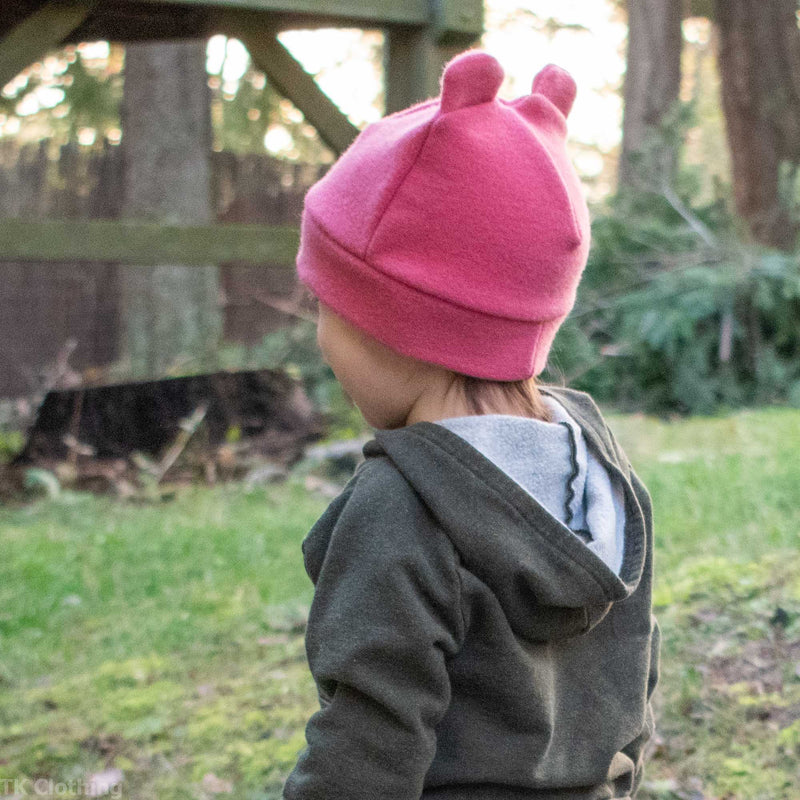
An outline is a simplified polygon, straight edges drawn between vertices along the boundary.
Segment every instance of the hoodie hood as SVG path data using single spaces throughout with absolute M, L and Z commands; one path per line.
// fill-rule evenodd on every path
M 464 566 L 486 584 L 498 600 L 516 636 L 536 643 L 584 634 L 604 618 L 613 604 L 629 597 L 640 583 L 645 555 L 645 521 L 631 481 L 630 466 L 615 443 L 592 401 L 570 399 L 584 394 L 542 387 L 543 393 L 554 397 L 580 427 L 588 451 L 621 490 L 624 507 L 624 542 L 618 574 L 529 491 L 455 431 L 443 425 L 425 421 L 394 430 L 378 430 L 363 450 L 365 457 L 385 455 L 418 494 L 452 542 Z
M 621 567 L 624 545 L 624 496 L 621 488 L 588 449 L 580 426 L 553 397 L 544 396 L 543 400 L 550 410 L 552 421 L 505 414 L 490 414 L 454 417 L 436 420 L 465 439 L 508 474 L 539 501 L 550 513 L 567 526 L 617 574 Z

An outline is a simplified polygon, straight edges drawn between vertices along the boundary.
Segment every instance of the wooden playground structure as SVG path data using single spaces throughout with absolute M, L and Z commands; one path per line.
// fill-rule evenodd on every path
M 122 42 L 184 38 L 206 38 L 221 33 L 242 40 L 254 63 L 280 93 L 292 101 L 335 154 L 343 152 L 359 132 L 279 41 L 278 34 L 284 30 L 329 27 L 380 29 L 385 33 L 384 64 L 386 114 L 437 94 L 440 71 L 450 57 L 475 43 L 484 29 L 482 0 L 284 0 L 17 0 L 0 5 L 0 88 L 51 49 L 74 43 L 104 39 Z M 177 225 L 135 220 L 40 220 L 0 219 L 0 258 L 16 261 L 117 261 L 143 265 L 161 263 L 201 265 L 220 260 L 293 265 L 298 243 L 298 231 L 294 227 L 234 224 Z

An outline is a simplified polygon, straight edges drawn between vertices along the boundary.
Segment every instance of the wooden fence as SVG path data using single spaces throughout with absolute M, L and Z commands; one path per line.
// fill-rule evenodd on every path
M 40 386 L 42 369 L 53 363 L 69 341 L 76 343 L 69 360 L 73 368 L 101 367 L 118 359 L 116 344 L 120 316 L 118 282 L 119 270 L 129 268 L 115 263 L 58 262 L 18 263 L 0 260 L 0 398 L 26 395 Z M 104 140 L 91 148 L 73 144 L 57 147 L 46 141 L 20 148 L 12 140 L 0 140 L 0 217 L 27 220 L 88 220 L 119 219 L 122 196 L 122 161 L 120 148 Z M 259 154 L 247 155 L 218 152 L 212 154 L 212 200 L 217 221 L 225 223 L 252 223 L 298 226 L 305 192 L 324 172 L 325 166 L 290 163 Z M 294 271 L 280 265 L 247 265 L 231 262 L 220 265 L 224 342 L 256 343 L 267 333 L 287 323 L 287 316 L 263 303 L 263 296 L 288 294 L 295 285 Z

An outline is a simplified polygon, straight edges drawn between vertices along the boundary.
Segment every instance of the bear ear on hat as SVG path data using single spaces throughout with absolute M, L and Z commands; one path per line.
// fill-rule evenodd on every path
M 440 108 L 444 114 L 458 109 L 493 101 L 504 79 L 504 71 L 496 58 L 485 52 L 477 50 L 470 50 L 455 57 L 445 67 L 442 79 Z
M 543 68 L 536 76 L 533 82 L 532 94 L 541 94 L 549 100 L 560 110 L 564 117 L 568 116 L 573 106 L 577 92 L 577 86 L 571 75 L 565 70 L 551 63 Z

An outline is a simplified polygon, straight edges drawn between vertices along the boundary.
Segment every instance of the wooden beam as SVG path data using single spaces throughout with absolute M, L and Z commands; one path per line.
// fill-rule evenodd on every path
M 392 27 L 386 31 L 384 51 L 385 113 L 389 114 L 406 108 L 413 104 L 438 95 L 440 88 L 439 84 L 444 65 L 459 52 L 467 48 L 465 44 L 443 44 L 438 42 L 434 31 L 408 27 Z
M 713 5 L 713 0 L 684 0 L 684 17 L 703 17 L 713 21 L 715 17 Z
M 434 5 L 434 33 L 438 42 L 443 43 L 461 44 L 465 48 L 483 33 L 484 12 L 483 5 L 483 0 L 439 0 Z
M 307 73 L 291 54 L 280 42 L 275 31 L 265 30 L 263 24 L 258 25 L 256 20 L 249 20 L 246 24 L 240 17 L 229 17 L 225 23 L 225 31 L 243 41 L 257 67 L 265 72 L 270 83 L 282 94 L 293 102 L 302 112 L 309 123 L 315 127 L 326 144 L 338 154 L 343 153 L 360 132 L 319 87 L 313 77 Z
M 483 31 L 483 0 L 438 0 L 433 6 L 433 16 L 430 24 L 424 27 L 406 26 L 392 26 L 385 29 L 384 70 L 386 105 L 386 114 L 404 109 L 413 104 L 438 95 L 443 67 L 452 57 L 475 44 Z
M 17 219 L 0 219 L 0 258 L 4 261 L 84 261 L 117 262 L 138 265 L 170 264 L 177 265 L 205 265 L 236 261 L 258 264 L 272 264 L 293 266 L 299 242 L 299 230 L 289 227 L 235 224 L 193 225 L 177 226 L 144 221 L 90 220 L 66 220 L 24 221 Z
M 482 0 L 357 0 L 125 0 L 95 4 L 93 14 L 67 38 L 71 42 L 102 38 L 120 41 L 209 36 L 229 19 L 237 18 L 252 29 L 269 25 L 274 30 L 325 27 L 356 27 L 381 29 L 397 25 L 430 29 L 438 42 L 453 43 L 478 38 L 482 32 L 483 18 Z
M 56 48 L 88 15 L 94 4 L 93 0 L 51 0 L 15 26 L 0 42 L 0 90 L 24 69 L 50 50 Z
M 234 10 L 245 10 L 257 12 L 264 18 L 263 12 L 281 13 L 309 16 L 339 17 L 342 21 L 349 19 L 370 22 L 377 28 L 389 24 L 407 24 L 426 25 L 431 19 L 429 0 L 343 0 L 151 0 L 160 4 L 180 5 L 213 9 L 222 7 Z
M 106 0 L 95 5 L 90 15 L 65 38 L 64 43 L 75 44 L 84 41 L 95 41 L 101 39 L 125 43 L 143 41 L 158 41 L 183 38 L 207 38 L 211 36 L 210 27 L 211 12 L 207 9 L 193 6 L 161 5 L 113 0 Z

